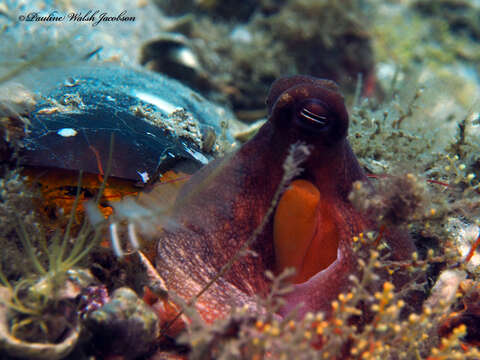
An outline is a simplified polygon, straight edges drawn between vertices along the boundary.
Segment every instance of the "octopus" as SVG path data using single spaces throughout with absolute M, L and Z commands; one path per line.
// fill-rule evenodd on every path
M 357 271 L 355 253 L 352 249 L 352 238 L 365 230 L 375 228 L 376 224 L 365 215 L 356 210 L 347 198 L 355 181 L 369 182 L 347 140 L 349 118 L 344 99 L 335 83 L 329 80 L 299 75 L 279 79 L 273 83 L 266 101 L 269 113 L 268 120 L 255 136 L 233 153 L 210 163 L 195 173 L 182 189 L 176 202 L 173 218 L 174 226 L 165 229 L 159 239 L 156 252 L 156 268 L 166 287 L 187 301 L 194 298 L 236 254 L 257 229 L 262 228 L 246 252 L 196 300 L 195 307 L 206 322 L 210 322 L 227 314 L 233 306 L 256 308 L 255 296 L 269 292 L 270 282 L 264 273 L 268 270 L 278 274 L 288 267 L 295 267 L 296 275 L 292 278 L 294 290 L 285 297 L 286 304 L 280 311 L 280 317 L 296 307 L 300 317 L 309 312 L 331 312 L 331 302 L 352 286 L 348 276 Z M 299 142 L 306 144 L 310 153 L 301 166 L 303 171 L 291 180 L 286 189 L 276 203 L 271 204 L 284 175 L 284 162 L 292 145 Z M 384 236 L 393 260 L 403 260 L 410 257 L 415 248 L 408 235 L 401 232 L 387 231 Z M 259 227 L 272 206 L 276 206 L 265 226 Z

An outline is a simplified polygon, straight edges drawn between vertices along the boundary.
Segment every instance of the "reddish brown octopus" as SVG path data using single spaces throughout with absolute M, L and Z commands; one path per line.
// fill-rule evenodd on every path
M 264 272 L 269 269 L 277 273 L 289 265 L 297 268 L 294 291 L 286 297 L 287 303 L 280 313 L 284 314 L 303 302 L 299 310 L 300 316 L 308 311 L 323 311 L 328 314 L 332 300 L 349 287 L 349 275 L 357 271 L 351 239 L 361 232 L 376 226 L 355 209 L 347 199 L 355 181 L 368 181 L 346 139 L 349 120 L 343 97 L 334 82 L 307 76 L 294 76 L 280 79 L 273 83 L 267 99 L 269 119 L 255 136 L 234 153 L 210 163 L 195 174 L 181 191 L 173 217 L 176 227 L 164 231 L 158 242 L 156 267 L 168 288 L 187 301 L 194 297 L 234 255 L 259 225 L 272 204 L 272 199 L 283 176 L 283 164 L 291 145 L 300 141 L 310 147 L 310 154 L 301 166 L 303 170 L 281 197 L 274 214 L 251 248 L 257 255 L 248 253 L 239 260 L 198 299 L 195 306 L 205 320 L 209 322 L 228 313 L 232 306 L 255 306 L 254 295 L 266 294 L 270 287 Z M 392 260 L 408 259 L 415 248 L 407 234 L 385 234 Z

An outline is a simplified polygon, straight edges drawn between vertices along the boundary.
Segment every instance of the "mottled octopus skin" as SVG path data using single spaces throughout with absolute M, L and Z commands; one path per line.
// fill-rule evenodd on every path
M 191 178 L 180 194 L 173 217 L 176 226 L 165 230 L 158 242 L 156 268 L 168 287 L 187 301 L 197 294 L 202 288 L 238 250 L 259 225 L 270 206 L 275 192 L 283 176 L 283 163 L 292 144 L 301 141 L 310 147 L 311 152 L 308 158 L 302 165 L 303 171 L 299 178 L 312 182 L 318 189 L 338 230 L 339 246 L 337 260 L 304 283 L 296 284 L 293 292 L 287 296 L 287 304 L 280 313 L 286 313 L 302 302 L 299 312 L 300 317 L 308 311 L 323 311 L 329 313 L 332 300 L 349 287 L 348 276 L 356 271 L 351 238 L 364 230 L 374 228 L 374 224 L 352 207 L 347 198 L 354 181 L 368 181 L 347 141 L 348 116 L 342 96 L 334 82 L 306 76 L 294 76 L 277 80 L 272 86 L 267 100 L 269 119 L 254 137 L 235 152 L 204 167 Z M 262 233 L 256 240 L 252 248 L 259 256 L 248 254 L 243 257 L 196 302 L 196 307 L 207 322 L 226 315 L 232 305 L 255 307 L 254 295 L 264 295 L 269 289 L 269 284 L 264 274 L 267 269 L 274 270 L 275 258 L 273 244 L 273 223 L 271 219 Z M 328 125 L 318 130 L 314 125 L 297 121 L 299 112 L 312 100 L 324 109 L 328 119 Z M 408 235 L 387 236 L 393 260 L 407 259 L 414 248 Z

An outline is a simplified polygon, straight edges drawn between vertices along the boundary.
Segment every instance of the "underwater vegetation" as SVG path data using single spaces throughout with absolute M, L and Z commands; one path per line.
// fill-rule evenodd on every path
M 92 248 L 97 244 L 101 234 L 100 228 L 93 229 L 86 218 L 76 234 L 72 234 L 76 210 L 78 205 L 81 180 L 80 175 L 76 199 L 64 231 L 58 229 L 53 236 L 47 237 L 42 226 L 37 224 L 37 233 L 28 233 L 25 221 L 16 214 L 11 215 L 16 221 L 16 232 L 29 263 L 34 270 L 32 274 L 23 273 L 24 277 L 12 284 L 3 271 L 0 271 L 0 279 L 2 284 L 1 309 L 1 339 L 2 349 L 12 356 L 19 357 L 51 359 L 61 359 L 73 350 L 80 336 L 76 300 L 83 289 L 93 284 L 95 280 L 88 270 L 76 269 L 75 266 L 86 257 Z M 42 250 L 42 256 L 38 256 L 36 246 Z
M 125 26 L 97 29 L 90 39 L 84 30 L 41 31 L 38 42 L 25 40 L 46 24 L 28 27 L 15 20 L 25 4 L 10 1 L 0 4 L 0 64 L 0 124 L 0 278 L 0 358 L 151 359 L 175 358 L 210 359 L 478 359 L 480 338 L 480 254 L 480 134 L 475 75 L 478 71 L 478 4 L 466 1 L 349 1 L 271 0 L 237 2 L 209 0 L 156 1 L 164 13 L 152 10 L 153 3 L 138 2 L 138 24 L 151 18 L 148 26 L 125 30 Z M 237 124 L 227 109 L 214 106 L 190 88 L 172 84 L 164 76 L 137 69 L 140 65 L 183 81 L 209 97 L 229 106 L 247 122 L 269 116 L 263 128 L 256 122 L 256 135 L 242 135 L 245 144 L 232 152 Z M 196 174 L 170 171 L 178 161 L 193 160 Z M 61 9 L 74 8 L 81 2 L 54 2 Z M 332 79 L 340 84 L 307 76 L 282 77 L 299 73 Z M 113 152 L 107 127 L 116 133 Z M 78 170 L 89 171 L 79 183 Z M 126 66 L 106 63 L 121 59 Z

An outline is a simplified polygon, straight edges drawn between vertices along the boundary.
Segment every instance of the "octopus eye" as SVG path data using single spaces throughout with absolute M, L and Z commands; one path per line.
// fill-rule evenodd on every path
M 302 106 L 298 114 L 298 119 L 303 123 L 302 125 L 319 129 L 324 128 L 329 122 L 328 112 L 322 104 L 317 101 L 310 100 Z
M 310 111 L 306 108 L 303 108 L 299 115 L 308 120 L 319 124 L 320 125 L 325 125 L 326 123 L 327 117 L 324 115 L 317 114 Z

